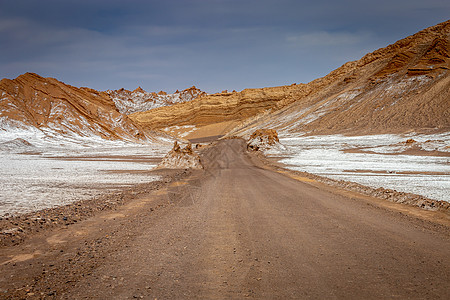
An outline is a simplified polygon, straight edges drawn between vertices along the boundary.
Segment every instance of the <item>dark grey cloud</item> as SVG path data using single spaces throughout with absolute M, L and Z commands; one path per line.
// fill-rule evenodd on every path
M 124 87 L 132 90 L 139 85 L 150 91 L 160 90 L 173 91 L 195 85 L 210 92 L 229 89 L 270 86 L 309 81 L 324 75 L 347 61 L 357 59 L 366 53 L 387 45 L 422 29 L 446 20 L 450 7 L 449 1 L 433 0 L 426 1 L 408 0 L 373 1 L 359 0 L 328 1 L 260 0 L 208 0 L 124 1 L 20 0 L 12 1 L 0 0 L 0 34 L 1 38 L 0 59 L 0 77 L 12 78 L 29 71 L 57 78 L 73 85 L 90 87 L 102 90 Z

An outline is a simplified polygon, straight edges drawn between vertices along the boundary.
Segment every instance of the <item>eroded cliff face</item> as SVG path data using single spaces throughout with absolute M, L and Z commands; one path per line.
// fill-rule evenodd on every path
M 146 140 L 148 137 L 139 125 L 134 124 L 127 116 L 119 112 L 107 93 L 87 88 L 77 88 L 63 83 L 53 78 L 44 78 L 34 73 L 26 73 L 13 80 L 3 79 L 0 83 L 0 130 L 28 129 L 32 128 L 68 136 L 73 135 L 84 137 L 98 137 L 111 140 L 123 139 L 135 141 Z
M 225 92 L 217 94 L 203 96 L 192 101 L 173 105 L 168 107 L 162 107 L 149 111 L 132 114 L 129 117 L 143 126 L 150 128 L 162 128 L 167 126 L 195 124 L 199 126 L 233 120 L 242 120 L 269 109 L 273 110 L 278 109 L 294 101 L 294 96 L 298 96 L 303 95 L 304 91 L 303 86 L 291 85 L 271 88 L 255 89 L 247 89 L 240 92 Z
M 404 132 L 410 130 L 449 130 L 450 68 L 449 48 L 450 34 L 450 20 L 427 29 L 367 55 L 357 61 L 347 63 L 324 77 L 305 84 L 259 89 L 250 89 L 239 92 L 216 94 L 202 97 L 192 101 L 129 115 L 131 119 L 147 128 L 160 128 L 177 125 L 188 125 L 203 126 L 228 121 L 235 121 L 236 127 L 229 131 L 234 134 L 252 131 L 256 128 L 268 127 L 291 132 L 308 132 L 312 134 L 343 133 L 353 134 L 361 133 Z

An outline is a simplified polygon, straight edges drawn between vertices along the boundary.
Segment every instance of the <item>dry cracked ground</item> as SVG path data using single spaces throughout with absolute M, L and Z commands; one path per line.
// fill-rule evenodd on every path
M 182 180 L 175 181 L 164 187 L 138 195 L 126 204 L 111 211 L 101 212 L 88 219 L 69 226 L 35 234 L 20 245 L 2 248 L 0 258 L 0 298 L 101 299 L 235 299 L 248 298 L 269 299 L 308 298 L 331 299 L 406 299 L 450 299 L 450 234 L 448 217 L 435 218 L 437 212 L 428 212 L 324 186 L 311 180 L 280 173 L 264 165 L 256 157 L 246 153 L 244 140 L 231 139 L 218 142 L 201 153 L 206 170 L 193 172 Z

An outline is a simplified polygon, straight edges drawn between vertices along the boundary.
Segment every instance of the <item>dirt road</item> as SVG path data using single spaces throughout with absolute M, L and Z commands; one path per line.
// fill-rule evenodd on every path
M 356 199 L 329 192 L 279 173 L 256 166 L 245 152 L 245 144 L 240 140 L 225 140 L 202 153 L 206 169 L 168 187 L 139 197 L 116 211 L 104 213 L 69 227 L 37 236 L 19 246 L 2 249 L 0 264 L 0 298 L 17 297 L 79 299 L 127 299 L 132 298 L 157 299 L 238 299 L 242 298 L 277 299 L 297 298 L 346 299 L 397 298 L 450 299 L 450 228 L 380 207 L 370 200 Z

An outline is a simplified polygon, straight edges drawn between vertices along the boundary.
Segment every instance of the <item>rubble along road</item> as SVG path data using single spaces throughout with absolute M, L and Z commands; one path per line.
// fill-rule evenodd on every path
M 139 298 L 148 299 L 224 299 L 256 298 L 263 299 L 310 298 L 362 298 L 417 298 L 450 299 L 450 232 L 448 226 L 423 220 L 407 214 L 381 207 L 369 199 L 349 197 L 301 181 L 257 165 L 246 152 L 245 141 L 237 139 L 221 140 L 214 146 L 204 150 L 202 156 L 205 171 L 195 171 L 189 178 L 171 184 L 166 188 L 142 195 L 116 211 L 104 213 L 60 230 L 44 233 L 14 247 L 1 249 L 0 272 L 0 298 L 119 299 Z

